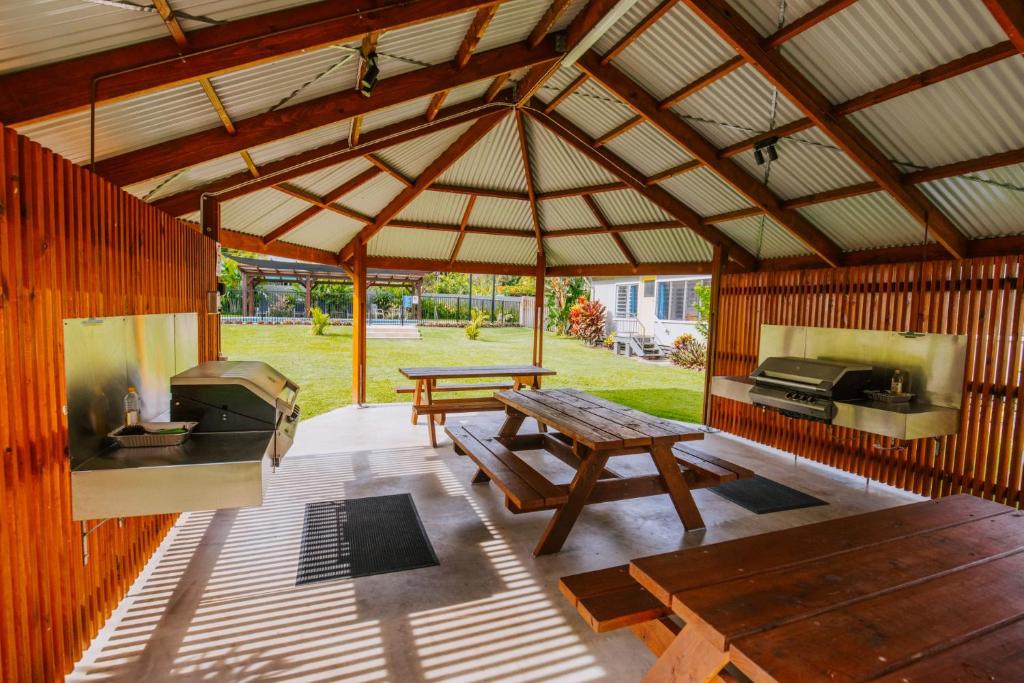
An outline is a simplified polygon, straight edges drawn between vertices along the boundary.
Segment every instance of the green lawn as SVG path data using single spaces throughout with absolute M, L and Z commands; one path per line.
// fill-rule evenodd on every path
M 694 422 L 700 422 L 704 374 L 672 366 L 650 364 L 618 356 L 607 350 L 585 347 L 579 340 L 559 338 L 549 333 L 545 336 L 544 365 L 559 374 L 544 380 L 544 387 L 575 387 L 661 417 Z M 222 330 L 222 352 L 231 360 L 264 360 L 301 385 L 300 402 L 305 418 L 351 403 L 351 327 L 331 327 L 323 337 L 311 336 L 306 326 L 223 325 Z M 367 340 L 367 353 L 369 370 L 368 395 L 370 402 L 411 401 L 411 394 L 396 395 L 393 387 L 409 383 L 396 370 L 403 366 L 424 366 L 529 363 L 532 331 L 524 328 L 484 329 L 479 340 L 470 342 L 460 328 L 422 328 L 422 340 Z

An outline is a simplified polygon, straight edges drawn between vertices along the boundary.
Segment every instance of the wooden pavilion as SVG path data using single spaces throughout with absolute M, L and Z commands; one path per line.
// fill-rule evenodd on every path
M 969 339 L 959 431 L 936 448 L 925 438 L 890 451 L 849 430 L 799 424 L 733 401 L 707 398 L 705 422 L 717 428 L 928 497 L 966 492 L 1011 505 L 1024 503 L 1024 124 L 1024 6 L 1017 0 L 430 0 L 399 2 L 249 0 L 51 0 L 5 5 L 0 22 L 0 652 L 0 680 L 57 680 L 74 665 L 174 522 L 175 515 L 133 517 L 92 531 L 89 564 L 79 561 L 84 529 L 71 520 L 62 320 L 195 311 L 200 361 L 218 357 L 220 320 L 208 303 L 215 288 L 218 245 L 340 268 L 354 284 L 354 319 L 365 321 L 366 289 L 383 272 L 441 271 L 536 275 L 539 305 L 546 276 L 707 273 L 714 284 L 709 374 L 745 375 L 755 367 L 761 324 L 960 334 Z M 366 401 L 365 325 L 355 325 L 352 379 L 354 403 Z M 543 361 L 543 334 L 536 328 L 531 361 Z

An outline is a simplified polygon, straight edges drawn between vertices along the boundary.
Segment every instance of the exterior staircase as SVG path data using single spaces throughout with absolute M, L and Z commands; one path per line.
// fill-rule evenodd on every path
M 664 351 L 657 343 L 654 337 L 648 334 L 643 324 L 636 318 L 617 321 L 613 349 L 618 355 L 637 356 L 646 360 L 656 360 L 664 358 Z

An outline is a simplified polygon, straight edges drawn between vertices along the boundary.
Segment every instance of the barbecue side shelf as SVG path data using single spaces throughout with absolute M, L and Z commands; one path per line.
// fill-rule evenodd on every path
M 943 436 L 955 433 L 959 430 L 960 413 L 957 409 L 920 403 L 890 404 L 866 400 L 836 401 L 837 414 L 831 423 L 835 426 L 850 428 L 881 436 L 910 440 Z M 711 383 L 711 395 L 750 404 L 750 391 L 755 384 L 750 378 L 733 376 L 714 376 Z

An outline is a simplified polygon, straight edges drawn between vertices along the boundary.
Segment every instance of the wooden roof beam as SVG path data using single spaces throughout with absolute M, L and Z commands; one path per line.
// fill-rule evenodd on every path
M 602 57 L 602 64 L 608 64 L 639 38 L 641 34 L 652 26 L 662 17 L 678 4 L 678 0 L 662 0 L 662 2 L 650 12 L 617 41 Z
M 311 206 L 279 226 L 263 237 L 263 242 L 268 245 L 284 237 L 307 221 L 325 210 L 335 211 L 347 217 L 366 222 L 372 220 L 355 212 L 333 205 L 337 200 L 375 177 L 380 173 L 379 169 L 371 168 L 342 183 L 320 198 L 314 196 L 286 185 L 274 186 L 279 190 L 293 197 L 309 202 Z
M 594 140 L 576 126 L 555 112 L 545 115 L 539 112 L 539 107 L 531 107 L 523 110 L 540 124 L 546 127 L 611 174 L 618 177 L 630 187 L 711 244 L 720 244 L 740 266 L 749 269 L 755 267 L 757 259 L 721 231 L 704 225 L 700 215 L 660 187 L 647 187 L 644 175 L 606 149 L 597 150 L 593 145 Z
M 238 133 L 232 137 L 220 129 L 211 129 L 129 152 L 97 162 L 97 173 L 122 186 L 161 175 L 305 131 L 403 103 L 533 64 L 553 64 L 559 57 L 552 37 L 536 48 L 530 48 L 521 43 L 479 53 L 465 69 L 459 69 L 451 62 L 423 68 L 380 81 L 369 99 L 354 90 L 346 90 L 282 109 L 252 116 L 236 123 Z
M 663 111 L 671 108 L 686 98 L 704 88 L 709 86 L 733 72 L 745 64 L 746 60 L 741 55 L 728 60 L 704 75 L 685 85 L 674 93 L 658 103 L 658 109 Z
M 473 121 L 489 113 L 505 110 L 509 105 L 508 100 L 487 105 L 480 99 L 445 108 L 435 122 L 427 123 L 421 115 L 379 128 L 367 134 L 359 145 L 353 145 L 346 141 L 339 141 L 266 163 L 257 169 L 256 180 L 247 172 L 237 173 L 222 179 L 154 201 L 153 205 L 175 216 L 183 215 L 197 210 L 202 194 L 216 194 L 222 201 L 239 197 L 312 172 L 340 164 L 417 138 L 423 135 Z
M 754 28 L 723 0 L 684 0 L 704 21 L 735 49 L 757 67 L 765 77 L 793 102 L 826 134 L 924 226 L 932 237 L 942 244 L 956 259 L 966 256 L 966 238 L 928 197 L 916 187 L 903 183 L 899 171 L 869 139 L 855 126 L 845 119 L 836 117 L 831 110 L 832 105 L 821 91 L 777 52 L 763 46 L 761 38 Z M 826 256 L 816 249 L 819 255 Z
M 540 225 L 533 179 L 532 168 L 521 110 L 516 110 L 514 113 L 520 152 L 526 184 L 532 225 L 536 241 L 536 252 L 541 255 L 544 251 L 543 237 Z
M 476 48 L 486 31 L 498 9 L 499 3 L 478 9 L 456 53 L 455 63 L 459 69 L 464 68 L 469 62 Z M 426 117 L 428 121 L 433 121 L 450 91 L 445 90 L 434 95 L 428 107 Z
M 753 204 L 760 207 L 777 222 L 830 265 L 840 265 L 842 251 L 836 244 L 801 215 L 782 206 L 782 200 L 733 161 L 719 158 L 717 149 L 688 124 L 670 112 L 659 110 L 655 99 L 627 76 L 613 66 L 601 64 L 598 56 L 592 51 L 579 60 L 580 68 L 586 71 L 606 88 L 671 139 L 675 141 L 696 159 L 701 161 Z M 700 222 L 705 231 L 712 230 Z
M 769 48 L 776 48 L 800 34 L 806 31 L 854 4 L 858 0 L 828 0 L 814 9 L 799 17 L 781 28 L 763 40 L 764 45 Z
M 475 195 L 471 195 L 464 210 L 460 221 L 458 237 L 450 255 L 449 262 L 449 268 L 453 265 L 457 259 L 460 250 L 465 237 L 469 220 L 477 198 Z
M 9 126 L 89 107 L 92 83 L 97 78 L 96 101 L 101 103 L 229 72 L 303 51 L 356 40 L 368 33 L 390 30 L 492 5 L 495 0 L 421 0 L 417 2 L 395 2 L 391 0 L 324 0 L 241 19 L 188 32 L 190 54 L 182 59 L 177 45 L 159 38 L 0 76 L 0 119 Z
M 629 187 L 626 183 L 618 182 L 599 185 L 588 186 L 540 193 L 535 196 L 538 201 L 543 201 L 571 197 L 576 197 L 590 194 L 594 194 L 625 189 Z
M 173 40 L 180 50 L 187 50 L 189 46 L 187 37 L 176 16 L 169 5 L 168 0 L 152 0 L 153 4 L 168 30 Z
M 638 266 L 638 262 L 621 235 L 617 232 L 612 232 L 610 224 L 598 205 L 591 195 L 587 194 L 583 198 L 591 212 L 605 233 L 611 237 L 619 250 L 635 273 Z
M 372 153 L 365 155 L 366 160 L 381 171 L 387 174 L 407 187 L 413 186 L 413 181 L 387 163 L 376 155 Z
M 986 6 L 990 12 L 1003 29 L 1019 52 L 1024 54 L 1024 5 L 1018 0 L 984 0 Z
M 568 85 L 545 105 L 543 110 L 546 114 L 552 112 L 573 93 L 588 80 L 589 76 L 586 74 L 580 74 Z
M 493 114 L 489 114 L 479 119 L 453 143 L 446 149 L 425 169 L 411 186 L 407 187 L 386 206 L 375 218 L 373 222 L 361 230 L 339 253 L 340 261 L 348 261 L 355 249 L 355 244 L 357 240 L 365 244 L 392 219 L 422 193 L 439 177 L 455 163 L 459 158 L 497 125 L 506 112 L 500 112 Z
M 229 135 L 235 135 L 236 131 L 234 124 L 209 78 L 204 77 L 199 79 L 199 83 L 223 125 Z
M 520 201 L 529 201 L 529 196 L 524 193 L 496 190 L 487 188 L 434 184 L 430 188 L 431 191 L 436 192 L 487 197 Z

